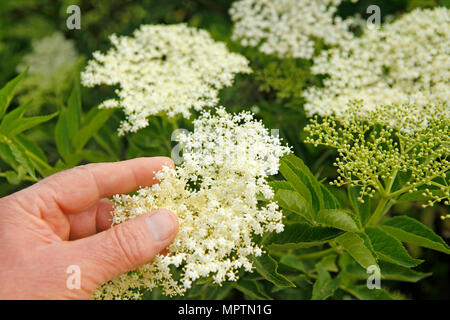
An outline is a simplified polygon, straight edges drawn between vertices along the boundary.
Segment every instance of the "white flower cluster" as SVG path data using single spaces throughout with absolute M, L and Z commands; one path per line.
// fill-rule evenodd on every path
M 176 25 L 144 25 L 135 31 L 132 37 L 119 37 L 112 35 L 110 39 L 114 47 L 105 54 L 94 52 L 94 60 L 89 61 L 86 69 L 82 74 L 82 83 L 89 87 L 102 84 L 111 85 L 119 85 L 120 89 L 116 90 L 118 98 L 104 101 L 100 106 L 105 108 L 118 107 L 123 108 L 127 118 L 122 124 L 119 133 L 134 132 L 148 125 L 148 116 L 165 113 L 169 118 L 181 113 L 184 117 L 189 117 L 191 108 L 198 110 L 216 105 L 218 101 L 218 90 L 232 84 L 235 74 L 240 72 L 245 73 L 251 72 L 248 66 L 248 62 L 243 56 L 229 52 L 224 43 L 215 42 L 206 31 L 189 27 L 183 24 Z
M 343 19 L 335 15 L 338 6 L 343 0 L 240 0 L 233 3 L 230 12 L 234 25 L 232 38 L 239 41 L 244 46 L 259 47 L 260 51 L 267 54 L 275 54 L 281 58 L 288 57 L 310 59 L 314 52 L 314 40 L 320 38 L 328 45 L 335 45 L 352 38 L 353 34 L 348 30 L 353 21 L 352 19 Z
M 282 145 L 278 137 L 270 135 L 267 129 L 248 112 L 232 115 L 219 107 L 215 116 L 205 111 L 201 117 L 194 121 L 194 132 L 181 135 L 184 162 L 175 169 L 163 168 L 156 176 L 161 183 L 137 191 L 136 195 L 119 195 L 114 198 L 118 204 L 113 213 L 113 222 L 117 224 L 140 215 L 159 208 L 171 209 L 178 216 L 180 227 L 177 237 L 169 247 L 167 255 L 158 255 L 153 261 L 132 272 L 118 277 L 100 287 L 93 298 L 110 299 L 131 299 L 138 298 L 140 289 L 150 289 L 161 285 L 166 295 L 181 295 L 190 288 L 194 281 L 202 277 L 212 277 L 215 283 L 237 280 L 237 272 L 243 267 L 247 272 L 252 270 L 251 256 L 261 256 L 263 249 L 252 241 L 252 235 L 261 235 L 266 232 L 283 232 L 282 214 L 273 200 L 273 191 L 266 181 L 267 176 L 278 173 L 279 159 L 291 150 L 287 147 Z
M 32 52 L 24 56 L 21 62 L 17 67 L 17 71 L 21 73 L 29 66 L 28 74 L 31 76 L 39 76 L 39 86 L 44 88 L 50 85 L 53 76 L 55 72 L 62 72 L 62 69 L 69 69 L 77 61 L 78 57 L 74 42 L 65 38 L 60 32 L 56 32 L 50 36 L 40 39 L 32 41 Z
M 334 113 L 338 116 L 345 117 L 354 100 L 362 101 L 363 107 L 366 111 L 373 110 L 378 105 L 405 104 L 415 105 L 419 108 L 427 104 L 447 103 L 450 99 L 450 88 L 449 84 L 450 74 L 450 8 L 439 7 L 434 9 L 418 9 L 379 29 L 366 29 L 362 37 L 352 39 L 339 47 L 324 52 L 314 60 L 313 73 L 318 74 L 328 74 L 330 78 L 324 79 L 324 88 L 313 88 L 305 93 L 306 102 L 305 109 L 309 115 L 316 114 L 322 115 Z

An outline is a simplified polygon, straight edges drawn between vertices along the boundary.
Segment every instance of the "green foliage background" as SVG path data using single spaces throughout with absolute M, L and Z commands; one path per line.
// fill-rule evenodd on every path
M 0 88 L 17 75 L 16 68 L 23 56 L 30 51 L 32 40 L 48 36 L 57 31 L 74 40 L 80 59 L 69 72 L 58 77 L 52 90 L 28 92 L 19 85 L 16 92 L 19 99 L 14 99 L 8 110 L 10 114 L 31 99 L 29 107 L 23 108 L 23 114 L 16 113 L 17 124 L 27 118 L 29 125 L 19 132 L 2 132 L 0 142 L 0 197 L 30 185 L 42 177 L 62 169 L 89 162 L 114 161 L 142 156 L 169 155 L 176 142 L 169 140 L 176 125 L 164 117 L 154 117 L 151 126 L 133 135 L 118 137 L 116 130 L 123 115 L 120 110 L 99 110 L 95 107 L 106 98 L 112 96 L 112 89 L 104 87 L 89 89 L 79 87 L 79 72 L 95 50 L 105 51 L 109 46 L 108 36 L 113 33 L 128 35 L 141 24 L 174 23 L 184 22 L 208 30 L 215 39 L 226 42 L 231 50 L 245 55 L 250 61 L 254 73 L 247 76 L 238 76 L 233 87 L 221 91 L 221 103 L 231 111 L 239 111 L 256 105 L 259 109 L 258 115 L 268 128 L 280 128 L 280 134 L 310 169 L 317 181 L 330 180 L 337 175 L 332 164 L 336 155 L 332 149 L 318 148 L 302 143 L 305 136 L 303 129 L 307 122 L 303 112 L 301 91 L 308 86 L 320 84 L 322 79 L 309 73 L 310 61 L 299 59 L 280 59 L 262 54 L 252 48 L 244 48 L 230 40 L 232 24 L 227 13 L 232 1 L 220 0 L 203 0 L 193 1 L 171 0 L 160 1 L 146 0 L 139 1 L 119 0 L 102 1 L 86 0 L 1 0 L 0 5 Z M 196 298 L 255 298 L 308 299 L 315 294 L 318 298 L 329 287 L 334 285 L 328 274 L 342 267 L 354 268 L 353 274 L 362 279 L 367 277 L 363 270 L 352 264 L 348 255 L 340 255 L 339 259 L 332 255 L 314 257 L 315 249 L 305 248 L 283 257 L 278 272 L 283 273 L 304 272 L 291 280 L 298 286 L 274 289 L 268 281 L 260 281 L 257 274 L 247 275 L 236 285 L 228 285 L 205 292 L 208 283 L 196 286 L 190 296 Z M 433 274 L 419 282 L 383 282 L 395 296 L 399 291 L 403 297 L 422 299 L 450 299 L 449 255 L 414 246 L 407 246 L 413 258 L 426 261 L 414 270 Z M 363 0 L 356 4 L 343 3 L 338 13 L 345 17 L 359 12 L 364 18 L 367 6 L 373 4 L 379 5 L 383 16 L 399 15 L 417 7 L 449 6 L 449 1 L 417 0 Z M 421 221 L 443 238 L 450 238 L 450 223 L 440 221 L 439 216 L 448 210 L 444 206 L 422 209 L 419 203 L 399 203 L 391 209 L 392 215 L 407 215 Z M 73 4 L 79 5 L 82 13 L 81 30 L 67 30 L 66 25 L 66 8 Z M 322 291 L 314 291 L 310 278 L 304 276 L 314 267 L 322 282 Z M 343 190 L 333 190 L 334 194 L 344 206 L 351 206 Z M 177 118 L 176 127 L 191 129 L 191 122 Z M 349 293 L 339 289 L 334 294 L 333 298 L 345 298 Z M 156 290 L 148 294 L 147 298 L 162 298 Z M 365 297 L 362 289 L 353 296 Z M 312 256 L 299 262 L 299 256 Z M 318 42 L 317 51 L 324 47 Z

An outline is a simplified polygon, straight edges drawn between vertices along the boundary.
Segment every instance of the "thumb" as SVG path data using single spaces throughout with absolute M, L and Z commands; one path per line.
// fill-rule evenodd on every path
M 168 210 L 157 210 L 120 224 L 93 236 L 74 241 L 72 250 L 76 251 L 71 257 L 79 257 L 79 264 L 82 272 L 97 286 L 119 275 L 136 268 L 150 261 L 159 253 L 166 248 L 175 237 L 178 229 L 178 224 L 176 216 Z

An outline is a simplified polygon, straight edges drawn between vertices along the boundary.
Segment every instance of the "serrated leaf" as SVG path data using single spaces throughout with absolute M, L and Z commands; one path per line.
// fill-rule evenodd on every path
M 352 213 L 348 211 L 341 209 L 325 209 L 319 211 L 316 216 L 316 221 L 321 224 L 327 226 L 337 228 L 346 231 L 358 231 L 360 228 L 360 224 L 356 217 L 354 217 Z
M 280 263 L 285 265 L 296 270 L 300 271 L 304 273 L 308 273 L 308 268 L 300 258 L 292 254 L 286 254 L 288 255 L 284 255 L 280 260 Z
M 386 290 L 382 289 L 368 289 L 366 285 L 362 285 L 360 286 L 356 286 L 349 288 L 347 288 L 347 291 L 360 300 L 394 300 L 394 296 L 393 298 Z
M 425 278 L 431 275 L 433 273 L 424 273 L 413 270 L 409 268 L 404 267 L 384 261 L 380 261 L 379 264 L 381 279 L 386 280 L 393 280 L 409 282 L 416 282 Z M 358 264 L 354 263 L 349 265 L 345 268 L 345 272 L 349 273 L 352 277 L 361 280 L 366 280 L 368 277 L 367 271 Z
M 25 148 L 21 145 L 17 143 L 10 141 L 9 146 L 16 160 L 19 164 L 19 165 L 23 167 L 28 175 L 32 178 L 36 180 L 35 172 L 33 164 L 29 157 L 27 156 Z
M 272 189 L 275 193 L 279 190 L 290 190 L 295 191 L 295 189 L 289 182 L 285 181 L 277 180 L 273 180 L 275 181 L 269 181 L 268 183 Z
M 398 216 L 385 221 L 380 227 L 398 240 L 418 246 L 423 247 L 450 254 L 450 248 L 441 237 L 436 234 L 429 228 L 418 221 L 407 216 Z
M 393 263 L 406 267 L 414 267 L 418 265 L 424 261 L 417 259 L 413 259 L 408 253 L 404 247 L 401 242 L 378 227 L 366 227 L 365 232 L 369 237 L 371 241 L 373 248 L 375 252 L 379 258 L 387 261 Z
M 81 125 L 82 115 L 81 97 L 80 86 L 78 82 L 76 82 L 72 90 L 68 100 L 68 104 L 66 117 L 66 121 L 67 131 L 70 138 L 73 138 L 76 133 L 79 129 Z
M 80 160 L 75 161 L 77 162 L 81 161 L 83 159 L 87 160 L 88 162 L 92 162 L 96 163 L 101 162 L 110 162 L 114 160 L 109 155 L 102 151 L 96 150 L 83 150 L 78 152 L 74 155 Z
M 18 163 L 15 158 L 9 146 L 8 140 L 5 140 L 5 137 L 0 135 L 0 139 L 3 139 L 0 143 L 0 158 L 6 163 L 16 170 L 18 165 Z
M 293 154 L 288 154 L 281 159 L 281 164 L 287 164 L 295 174 L 302 182 L 310 192 L 311 198 L 312 206 L 316 212 L 324 207 L 323 197 L 320 184 L 319 182 L 308 168 L 301 159 L 297 157 Z
M 42 150 L 33 142 L 29 140 L 22 135 L 17 136 L 13 138 L 14 143 L 19 143 L 23 146 L 35 169 L 44 177 L 52 174 L 58 171 L 49 165 L 47 158 Z
M 324 209 L 338 209 L 341 207 L 339 202 L 338 200 L 331 192 L 327 187 L 322 184 L 320 185 L 323 197 Z
M 5 135 L 9 135 L 9 132 L 13 129 L 14 129 L 16 121 L 21 118 L 26 110 L 31 104 L 31 102 L 28 102 L 16 108 L 4 116 L 1 122 L 0 127 L 0 132 L 4 133 Z
M 337 265 L 336 262 L 337 255 L 335 254 L 329 254 L 327 255 L 321 259 L 319 263 L 323 266 L 326 271 L 333 272 L 338 272 L 339 270 Z
M 293 212 L 303 217 L 312 223 L 312 212 L 311 214 L 312 209 L 310 203 L 308 203 L 306 199 L 299 194 L 298 192 L 284 189 L 281 189 L 276 192 L 275 199 L 279 205 L 283 208 Z
M 347 232 L 336 239 L 337 243 L 341 245 L 351 257 L 359 263 L 362 267 L 366 269 L 372 265 L 377 265 L 377 261 L 371 251 L 366 245 L 363 238 L 362 238 L 357 234 L 353 232 Z
M 253 257 L 252 260 L 257 272 L 267 280 L 279 287 L 285 288 L 286 287 L 295 287 L 295 284 L 288 279 L 282 275 L 278 273 L 278 264 L 276 260 L 275 260 L 267 254 L 263 254 L 262 256 L 258 257 Z
M 272 298 L 268 295 L 267 295 L 259 282 L 254 280 L 241 280 L 234 284 L 234 287 L 243 293 L 254 299 L 259 300 L 272 300 Z
M 77 150 L 82 150 L 90 138 L 102 127 L 112 114 L 114 111 L 114 109 L 101 109 L 95 108 L 90 111 L 86 118 L 86 121 L 74 136 L 72 140 L 73 147 Z
M 101 147 L 105 149 L 115 160 L 116 161 L 120 160 L 121 148 L 120 140 L 116 138 L 118 137 L 117 136 L 116 132 L 111 131 L 107 126 L 102 126 L 99 130 L 94 136 L 95 140 L 99 143 Z
M 9 171 L 4 172 L 6 178 L 9 184 L 11 184 L 16 185 L 20 183 L 21 179 L 19 176 L 19 174 L 17 172 L 9 170 Z
M 59 154 L 63 157 L 66 162 L 68 158 L 74 151 L 66 123 L 66 116 L 67 112 L 64 108 L 60 113 L 55 129 L 55 141 Z
M 1 90 L 0 88 L 0 118 L 2 118 L 6 111 L 13 98 L 18 85 L 25 76 L 28 71 L 28 69 L 13 79 L 8 82 Z
M 12 123 L 13 127 L 7 134 L 8 136 L 13 137 L 27 130 L 46 122 L 50 120 L 55 117 L 58 113 L 59 112 L 55 112 L 55 113 L 48 115 L 22 118 L 15 120 L 13 124 Z
M 334 228 L 317 226 L 312 226 L 302 223 L 287 224 L 284 231 L 280 233 L 272 233 L 265 239 L 264 243 L 271 245 L 288 245 L 292 247 L 308 247 L 322 244 L 339 236 L 343 231 Z
M 281 162 L 279 170 L 285 179 L 294 187 L 297 192 L 305 198 L 308 202 L 308 203 L 312 203 L 312 198 L 311 193 L 307 187 L 303 182 L 292 169 L 288 164 Z
M 312 295 L 312 300 L 324 300 L 333 295 L 335 291 L 339 288 L 341 279 L 339 276 L 334 278 L 332 278 L 328 272 L 324 268 L 319 262 L 316 266 L 317 274 L 317 281 L 314 283 Z

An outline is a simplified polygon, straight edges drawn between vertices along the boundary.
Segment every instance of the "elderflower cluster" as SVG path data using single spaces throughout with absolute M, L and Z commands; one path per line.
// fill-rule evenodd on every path
M 403 16 L 399 19 L 378 29 L 366 29 L 362 37 L 352 39 L 331 50 L 324 51 L 314 60 L 313 73 L 318 74 L 325 74 L 329 76 L 325 79 L 323 88 L 313 87 L 304 94 L 306 100 L 305 109 L 309 115 L 316 114 L 322 115 L 334 113 L 340 117 L 345 117 L 351 105 L 350 101 L 359 101 L 363 103 L 363 110 L 369 111 L 382 104 L 413 104 L 419 107 L 428 104 L 447 103 L 450 99 L 450 35 L 450 9 L 443 7 L 432 9 L 418 9 Z
M 60 32 L 55 32 L 53 35 L 33 41 L 32 46 L 32 52 L 23 57 L 21 62 L 17 67 L 17 71 L 20 73 L 24 71 L 28 66 L 29 68 L 28 74 L 31 76 L 39 75 L 43 86 L 47 85 L 50 81 L 53 73 L 60 70 L 61 67 L 69 66 L 76 62 L 77 58 L 77 54 L 73 40 L 67 40 Z
M 234 25 L 232 38 L 239 41 L 243 46 L 258 47 L 261 52 L 268 54 L 275 54 L 281 58 L 288 57 L 310 59 L 314 53 L 315 40 L 320 39 L 330 45 L 336 45 L 345 40 L 350 40 L 354 36 L 349 30 L 349 26 L 354 23 L 352 19 L 343 19 L 336 15 L 337 7 L 343 0 L 240 0 L 233 3 L 230 12 Z
M 52 95 L 57 95 L 65 90 L 71 82 L 69 79 L 72 73 L 71 71 L 77 67 L 79 62 L 79 58 L 73 41 L 67 39 L 59 32 L 55 32 L 53 35 L 32 41 L 32 51 L 23 57 L 16 69 L 20 73 L 29 68 L 27 76 L 21 83 L 19 91 L 21 103 L 29 100 L 33 100 L 33 107 L 37 107 L 46 100 L 50 100 Z
M 114 47 L 105 54 L 94 52 L 93 57 L 82 74 L 82 83 L 89 87 L 102 84 L 120 87 L 116 90 L 117 98 L 104 101 L 100 106 L 105 108 L 122 107 L 126 116 L 126 120 L 122 122 L 119 133 L 134 132 L 148 125 L 148 116 L 165 113 L 169 118 L 181 114 L 186 118 L 190 116 L 190 108 L 198 110 L 216 105 L 218 101 L 218 90 L 226 86 L 230 86 L 236 73 L 249 73 L 248 61 L 243 56 L 229 52 L 225 44 L 213 40 L 207 31 L 189 27 L 183 24 L 176 25 L 143 25 L 133 33 L 131 37 L 111 35 L 110 40 Z
M 332 184 L 340 186 L 346 184 L 361 187 L 359 201 L 363 202 L 365 196 L 371 197 L 377 192 L 386 198 L 396 199 L 402 195 L 410 193 L 416 193 L 424 197 L 428 206 L 440 201 L 449 206 L 450 194 L 449 174 L 450 164 L 448 157 L 450 153 L 450 111 L 446 105 L 424 106 L 421 112 L 416 112 L 417 107 L 408 105 L 385 105 L 377 107 L 368 113 L 361 105 L 355 104 L 350 109 L 345 121 L 338 115 L 324 116 L 322 120 L 316 115 L 305 129 L 310 134 L 306 141 L 315 145 L 325 145 L 336 149 L 339 156 L 334 164 L 337 168 L 339 176 Z M 364 121 L 360 115 L 365 114 Z
M 175 169 L 165 167 L 155 175 L 160 183 L 139 190 L 133 195 L 115 195 L 116 206 L 113 213 L 113 223 L 117 224 L 158 208 L 166 208 L 174 212 L 178 217 L 180 226 L 177 237 L 169 247 L 167 255 L 159 255 L 151 262 L 130 273 L 115 278 L 98 289 L 93 297 L 104 299 L 133 299 L 139 297 L 139 291 L 152 289 L 157 286 L 161 286 L 165 295 L 183 295 L 198 278 L 211 277 L 215 283 L 220 284 L 224 281 L 237 281 L 239 269 L 252 270 L 252 258 L 263 254 L 262 248 L 253 241 L 252 235 L 262 235 L 267 232 L 283 232 L 282 214 L 277 205 L 273 200 L 274 193 L 266 180 L 267 176 L 278 173 L 279 158 L 290 151 L 288 147 L 282 146 L 278 137 L 270 135 L 267 129 L 248 112 L 232 115 L 219 107 L 215 116 L 205 111 L 201 117 L 194 121 L 194 131 L 180 136 L 183 147 L 184 162 Z
M 69 89 L 72 84 L 72 78 L 82 61 L 82 58 L 78 56 L 73 40 L 67 40 L 61 32 L 57 32 L 47 37 L 32 41 L 32 51 L 24 56 L 16 69 L 20 73 L 29 68 L 27 75 L 21 82 L 18 89 L 18 93 L 19 103 L 25 103 L 28 101 L 34 101 L 29 110 L 36 114 L 43 104 L 49 104 L 60 105 L 61 98 Z

